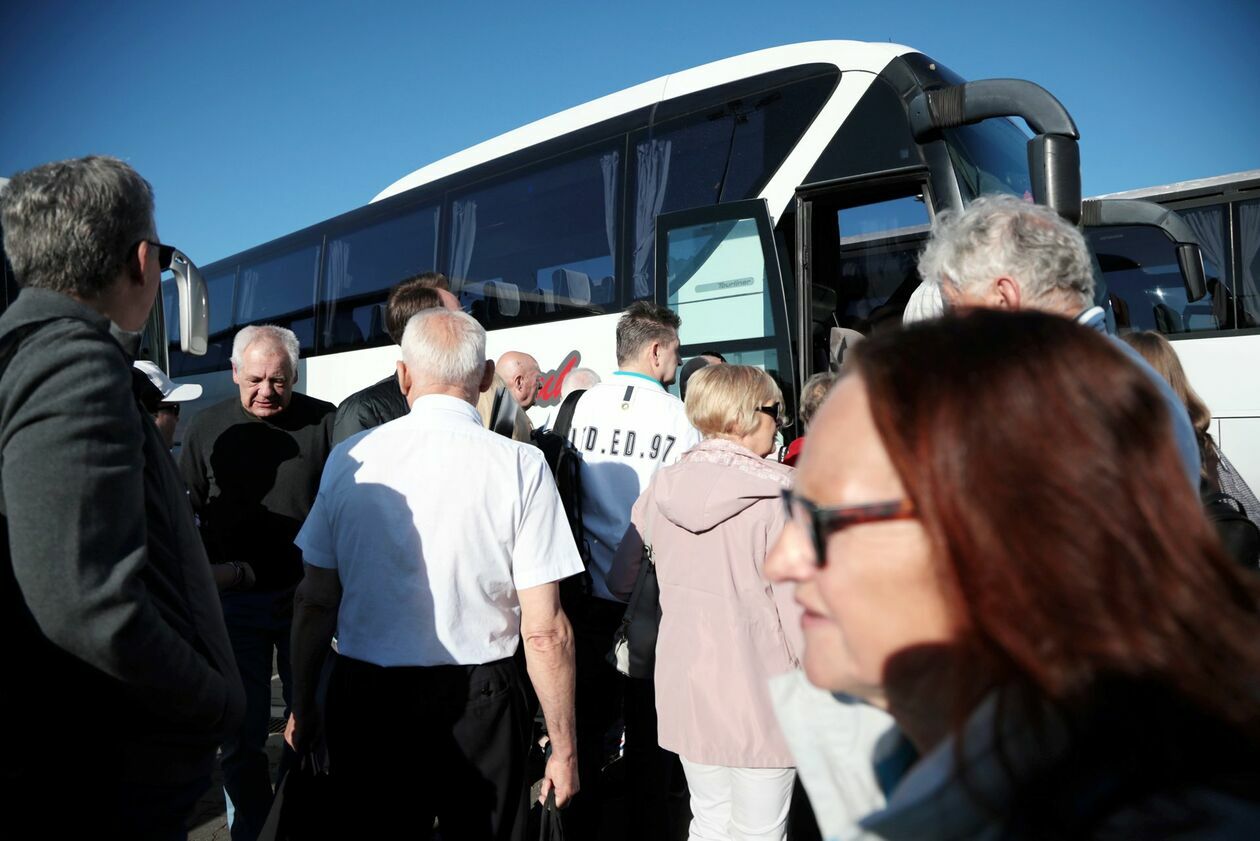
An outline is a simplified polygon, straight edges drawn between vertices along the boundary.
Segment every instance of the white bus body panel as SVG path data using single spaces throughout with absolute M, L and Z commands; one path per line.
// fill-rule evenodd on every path
M 831 64 L 841 70 L 840 84 L 761 195 L 769 201 L 774 223 L 817 158 L 879 72 L 893 59 L 915 50 L 902 45 L 833 40 L 804 43 L 772 48 L 714 62 L 653 80 L 571 108 L 483 142 L 421 168 L 394 182 L 372 199 L 377 201 L 620 115 L 748 77 L 803 64 Z
M 1188 339 L 1172 342 L 1192 387 L 1205 402 L 1213 418 L 1212 434 L 1222 450 L 1254 490 L 1260 491 L 1260 382 L 1254 375 L 1257 367 L 1253 362 L 1260 358 L 1260 334 Z

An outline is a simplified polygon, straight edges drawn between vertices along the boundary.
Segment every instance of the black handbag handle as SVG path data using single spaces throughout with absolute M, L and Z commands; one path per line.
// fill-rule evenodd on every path
M 556 803 L 554 786 L 548 793 L 546 801 L 542 808 L 542 813 L 540 823 L 539 841 L 564 841 L 565 836 L 559 808 Z

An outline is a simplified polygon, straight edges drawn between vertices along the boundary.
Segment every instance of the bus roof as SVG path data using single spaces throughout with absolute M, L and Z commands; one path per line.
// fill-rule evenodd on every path
M 560 136 L 641 108 L 745 78 L 788 67 L 809 64 L 832 64 L 842 71 L 851 70 L 879 73 L 893 58 L 916 51 L 903 45 L 840 40 L 826 40 L 780 46 L 735 56 L 655 79 L 582 104 L 520 127 L 417 169 L 392 184 L 373 198 L 374 202 Z
M 1228 188 L 1247 189 L 1260 187 L 1260 168 L 1214 177 L 1176 182 L 1169 184 L 1106 194 L 1095 196 L 1096 199 L 1166 199 L 1191 198 L 1200 195 L 1208 195 L 1225 192 Z

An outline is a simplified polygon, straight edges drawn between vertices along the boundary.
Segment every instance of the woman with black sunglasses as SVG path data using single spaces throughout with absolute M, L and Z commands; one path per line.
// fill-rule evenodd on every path
M 770 677 L 798 667 L 800 612 L 786 587 L 774 587 L 764 573 L 764 557 L 786 521 L 778 495 L 790 484 L 793 470 L 765 457 L 773 451 L 782 416 L 782 395 L 771 377 L 757 367 L 715 364 L 695 372 L 688 383 L 686 416 L 705 438 L 675 465 L 661 469 L 632 509 L 632 524 L 616 554 L 610 584 L 615 595 L 630 596 L 646 542 L 650 544 L 660 590 L 661 620 L 656 650 L 655 691 L 660 746 L 680 756 L 691 795 L 691 839 L 783 839 L 795 775 L 792 759 L 772 712 L 767 684 Z

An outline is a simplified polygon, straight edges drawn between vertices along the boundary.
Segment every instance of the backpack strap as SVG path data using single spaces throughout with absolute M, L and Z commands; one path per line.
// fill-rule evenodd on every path
M 558 409 L 555 423 L 551 427 L 553 432 L 566 440 L 568 439 L 573 415 L 580 397 L 585 393 L 585 389 L 571 391 L 565 398 Z

